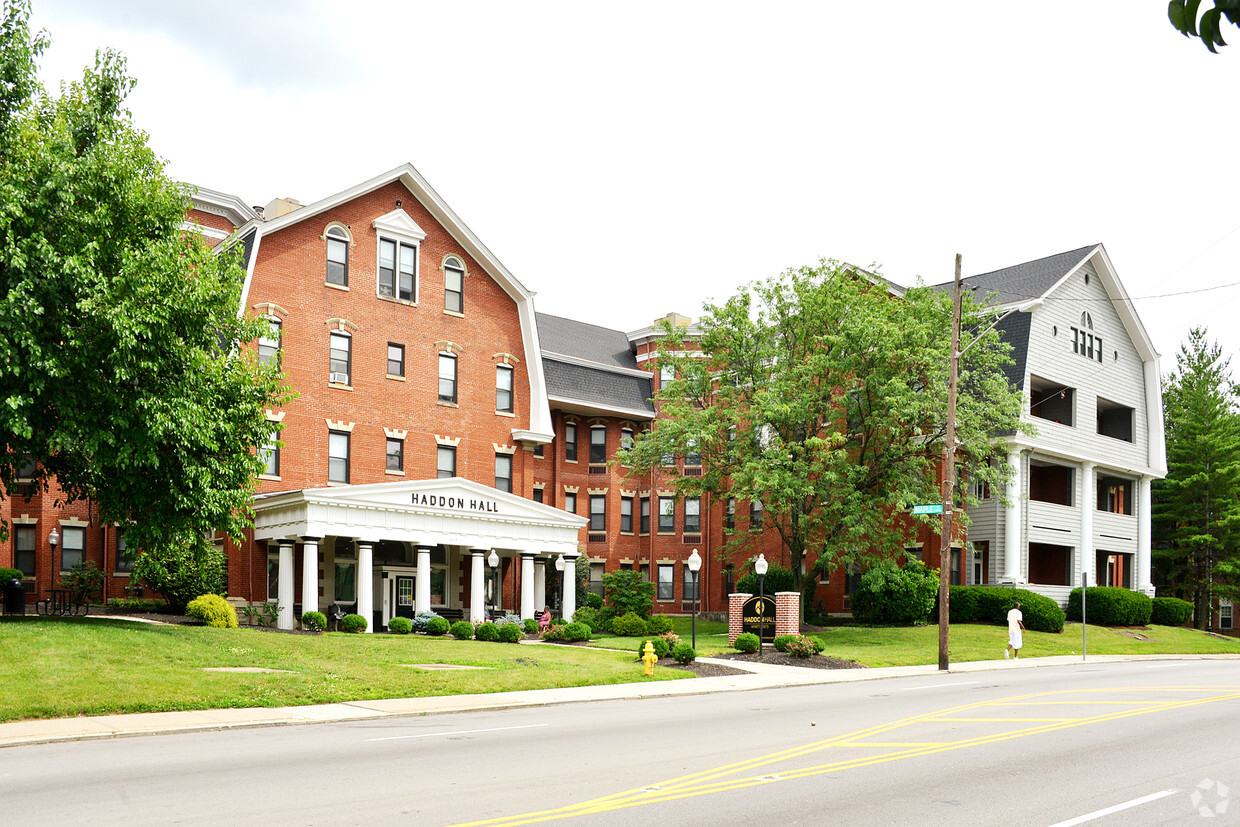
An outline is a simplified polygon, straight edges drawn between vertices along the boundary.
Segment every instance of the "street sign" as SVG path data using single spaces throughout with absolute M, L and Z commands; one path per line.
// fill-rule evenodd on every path
M 914 505 L 911 512 L 913 515 L 932 514 L 943 514 L 943 503 L 934 503 L 932 504 Z

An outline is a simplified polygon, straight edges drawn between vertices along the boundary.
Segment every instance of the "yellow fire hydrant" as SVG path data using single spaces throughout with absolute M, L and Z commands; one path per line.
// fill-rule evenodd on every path
M 659 659 L 655 652 L 651 641 L 647 640 L 645 644 L 643 653 L 641 660 L 644 664 L 644 676 L 653 676 L 653 666 Z

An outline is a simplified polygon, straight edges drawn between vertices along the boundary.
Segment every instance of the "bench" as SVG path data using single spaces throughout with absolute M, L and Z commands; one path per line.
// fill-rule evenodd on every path
M 451 622 L 459 621 L 464 619 L 464 610 L 459 608 L 441 608 L 432 609 L 436 614 Z

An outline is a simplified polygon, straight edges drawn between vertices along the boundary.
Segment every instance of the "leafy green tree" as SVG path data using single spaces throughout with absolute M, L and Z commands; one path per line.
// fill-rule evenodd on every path
M 1201 0 L 1170 0 L 1168 7 L 1168 15 L 1172 25 L 1186 37 L 1198 37 L 1212 53 L 1217 53 L 1215 47 L 1227 45 L 1220 34 L 1224 19 L 1233 25 L 1240 26 L 1240 0 L 1212 0 L 1212 6 L 1199 14 Z
M 203 594 L 225 594 L 227 586 L 227 572 L 226 555 L 222 549 L 199 534 L 188 532 L 177 538 L 152 547 L 136 557 L 132 578 L 141 580 L 164 595 L 173 613 L 183 613 L 189 602 Z
M 616 615 L 623 615 L 631 612 L 644 619 L 649 617 L 655 594 L 655 584 L 642 577 L 639 572 L 630 570 L 618 570 L 602 576 L 606 604 L 615 609 Z
M 810 552 L 817 558 L 811 573 L 832 570 L 842 562 L 862 562 L 902 549 L 911 529 L 896 516 L 915 503 L 942 501 L 937 473 L 943 459 L 952 308 L 948 293 L 920 286 L 893 297 L 883 280 L 832 260 L 743 287 L 723 304 L 705 306 L 697 343 L 683 341 L 683 331 L 664 323 L 658 361 L 675 367 L 676 376 L 655 396 L 661 417 L 616 460 L 641 475 L 653 472 L 685 496 L 714 495 L 762 502 L 765 524 L 775 528 L 788 552 L 796 590 L 803 590 L 802 564 Z M 957 429 L 963 472 L 999 491 L 1010 472 L 1005 462 L 988 462 L 992 436 L 1017 428 L 1021 398 L 1001 372 L 1011 349 L 987 328 L 962 357 Z M 689 453 L 702 455 L 702 476 L 679 476 L 662 458 Z M 983 331 L 991 321 L 982 308 L 966 298 L 965 327 Z M 753 534 L 737 530 L 723 549 L 727 555 L 752 544 Z
M 249 522 L 251 493 L 262 464 L 254 449 L 274 439 L 277 427 L 263 412 L 287 400 L 278 372 L 260 366 L 242 345 L 260 334 L 261 323 L 238 314 L 242 273 L 233 255 L 218 255 L 180 229 L 189 203 L 185 187 L 173 182 L 122 104 L 134 81 L 126 75 L 124 58 L 110 50 L 97 53 L 94 67 L 52 96 L 36 78 L 37 59 L 48 38 L 30 33 L 28 0 L 5 0 L 0 28 L 0 436 L 0 482 L 11 495 L 16 472 L 33 461 L 37 486 L 58 485 L 66 501 L 91 499 L 103 521 L 124 524 L 131 545 L 140 550 L 178 542 L 185 534 L 221 530 L 237 538 Z
M 1229 364 L 1217 344 L 1207 343 L 1205 329 L 1192 329 L 1187 343 L 1182 344 L 1175 371 L 1168 377 L 1163 396 L 1166 423 L 1168 472 L 1166 478 L 1153 483 L 1154 560 L 1160 585 L 1194 603 L 1196 627 L 1205 629 L 1215 594 L 1236 595 L 1240 562 L 1240 417 L 1237 408 L 1237 392 L 1230 375 Z

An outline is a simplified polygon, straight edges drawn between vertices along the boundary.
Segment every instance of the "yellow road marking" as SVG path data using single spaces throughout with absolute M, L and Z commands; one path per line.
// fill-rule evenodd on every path
M 555 809 L 472 822 L 457 827 L 504 827 L 563 819 L 710 794 L 824 774 L 1058 731 L 1068 728 L 1206 704 L 1240 699 L 1240 692 L 1233 687 L 1138 687 L 1115 689 L 1084 689 L 1037 693 L 995 701 L 983 701 L 884 724 L 646 786 Z M 987 707 L 1032 704 L 1094 703 L 1104 706 L 1108 701 L 1036 701 L 1031 699 L 1067 695 L 1106 692 L 1153 692 L 1202 693 L 1224 689 L 1226 693 L 1204 697 L 1123 702 L 1133 707 L 1081 718 L 948 718 L 940 716 L 979 710 Z M 969 722 L 1024 722 L 1041 725 L 948 742 L 868 742 L 861 740 L 918 724 L 957 720 Z M 758 770 L 833 747 L 877 747 L 893 751 L 804 767 L 754 774 Z

